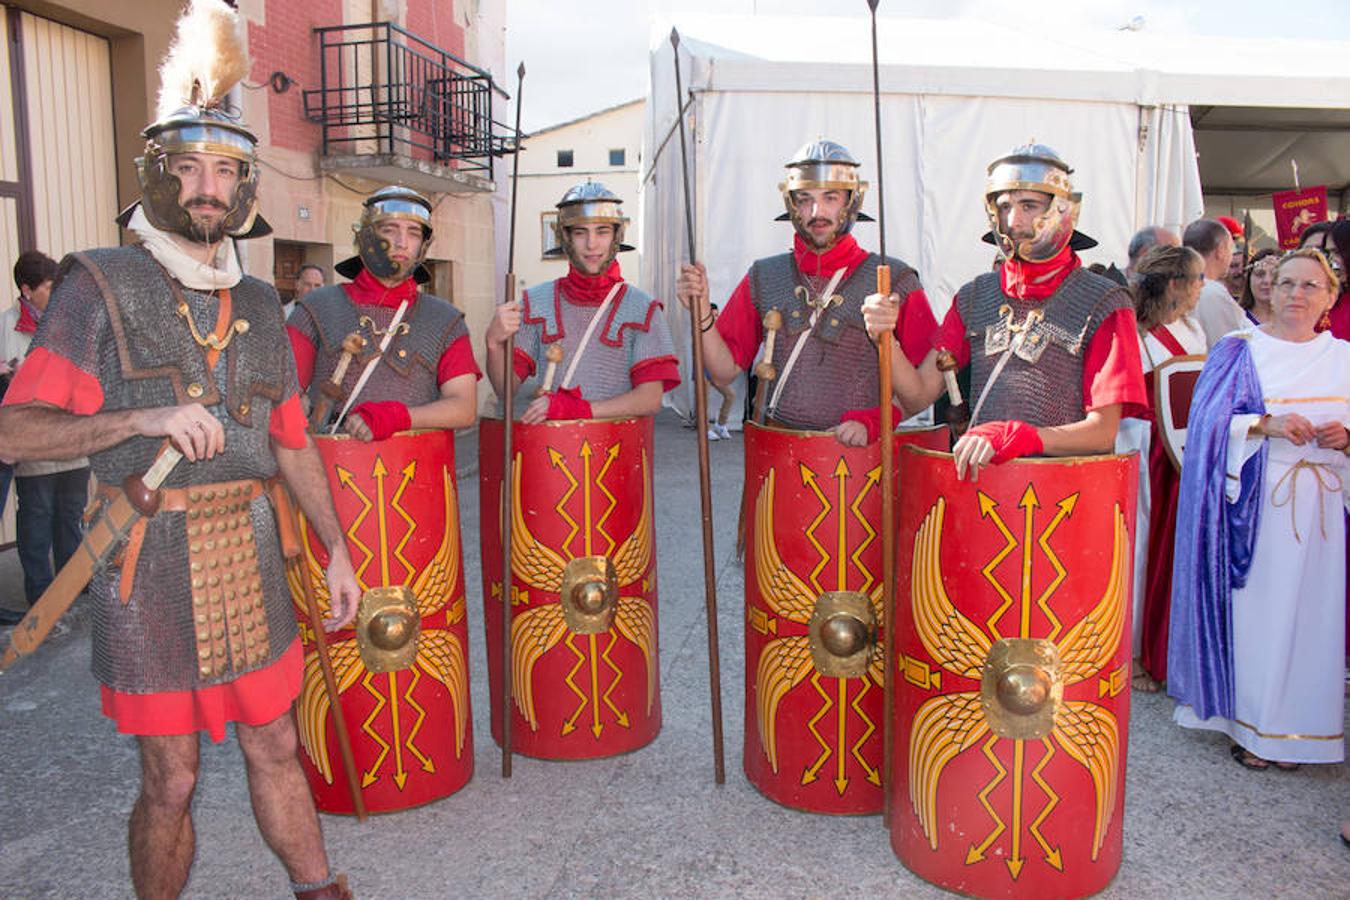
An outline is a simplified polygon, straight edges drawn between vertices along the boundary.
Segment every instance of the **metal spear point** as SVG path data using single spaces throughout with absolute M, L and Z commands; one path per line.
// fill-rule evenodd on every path
M 700 483 L 701 517 L 704 554 L 705 596 L 715 784 L 725 784 L 721 699 L 719 642 L 718 638 L 715 563 L 712 529 L 712 512 L 706 386 L 703 351 L 698 316 L 692 308 L 689 315 L 695 387 L 695 411 Z M 691 265 L 697 259 L 689 180 L 687 146 L 684 124 L 684 101 L 679 54 L 679 33 L 672 27 L 670 38 L 673 51 L 677 96 L 676 113 L 679 126 L 686 229 Z
M 502 592 L 501 675 L 500 713 L 502 744 L 501 774 L 504 779 L 512 776 L 512 677 L 511 536 L 514 495 L 512 435 L 514 415 L 514 335 L 506 338 L 502 375 L 503 395 L 503 508 L 500 512 L 502 539 Z M 517 69 L 518 81 L 516 100 L 508 248 L 508 262 L 503 303 L 514 303 L 516 292 L 516 276 L 514 271 L 515 230 L 517 205 L 523 81 L 526 69 L 523 60 Z

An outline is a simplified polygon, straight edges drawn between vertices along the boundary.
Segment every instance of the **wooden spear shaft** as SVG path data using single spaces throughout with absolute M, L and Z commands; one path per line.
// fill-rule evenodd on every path
M 698 454 L 704 565 L 710 693 L 715 783 L 722 786 L 725 782 L 720 676 L 720 659 L 718 633 L 715 560 L 713 540 L 706 384 L 700 329 L 700 317 L 692 308 L 689 315 L 692 350 L 692 366 L 695 384 L 695 426 Z M 689 180 L 687 146 L 684 124 L 683 104 L 684 96 L 680 67 L 678 30 L 672 28 L 670 37 L 673 53 L 677 93 L 676 113 L 679 127 L 686 228 L 691 265 L 697 259 Z
M 512 718 L 512 583 L 511 548 L 512 514 L 514 499 L 512 438 L 514 419 L 514 335 L 507 337 L 503 361 L 503 464 L 502 507 L 500 514 L 502 541 L 502 619 L 500 672 L 501 676 L 500 715 L 502 744 L 501 773 L 503 778 L 511 778 L 513 757 Z M 510 214 L 509 221 L 508 256 L 504 303 L 513 303 L 516 297 L 516 277 L 514 270 L 515 229 L 517 208 L 522 96 L 525 67 L 523 61 L 518 68 Z

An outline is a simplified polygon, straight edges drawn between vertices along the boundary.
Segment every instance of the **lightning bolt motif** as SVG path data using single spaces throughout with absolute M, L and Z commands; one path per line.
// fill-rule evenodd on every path
M 362 559 L 355 569 L 355 577 L 360 587 L 366 591 L 371 586 L 365 577 L 365 572 L 375 558 L 374 550 L 357 537 L 363 524 L 373 507 L 373 502 L 358 486 L 351 472 L 340 466 L 335 467 L 341 487 L 346 490 L 351 490 L 362 504 L 362 508 L 354 518 L 345 533 L 349 545 L 358 549 L 362 554 Z
M 387 704 L 386 697 L 370 683 L 374 673 L 366 672 L 361 681 L 362 685 L 376 701 L 376 705 L 362 724 L 361 730 L 369 736 L 380 748 L 380 752 L 369 768 L 363 773 L 362 788 L 367 787 L 378 780 L 378 774 L 390 750 L 390 744 L 371 726 Z

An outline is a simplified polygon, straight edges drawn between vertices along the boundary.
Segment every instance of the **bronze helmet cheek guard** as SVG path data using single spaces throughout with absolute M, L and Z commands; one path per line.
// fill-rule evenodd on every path
M 411 188 L 395 185 L 378 189 L 364 201 L 361 219 L 353 227 L 356 256 L 339 262 L 334 269 L 342 276 L 354 279 L 363 268 L 377 278 L 387 281 L 402 280 L 412 276 L 420 283 L 427 283 L 431 277 L 423 265 L 427 256 L 434 232 L 431 223 L 433 205 L 427 198 Z M 390 258 L 390 242 L 377 232 L 383 222 L 400 219 L 412 221 L 421 226 L 422 242 L 416 255 L 403 265 Z
M 145 155 L 136 159 L 137 174 L 142 193 L 141 205 L 147 219 L 158 229 L 192 236 L 191 214 L 178 202 L 182 192 L 182 180 L 168 171 L 167 165 L 170 154 L 162 145 L 152 140 L 147 142 Z M 240 180 L 236 186 L 231 205 L 222 222 L 223 234 L 238 238 L 263 236 L 271 230 L 258 216 L 259 166 L 244 159 L 237 159 L 240 166 Z

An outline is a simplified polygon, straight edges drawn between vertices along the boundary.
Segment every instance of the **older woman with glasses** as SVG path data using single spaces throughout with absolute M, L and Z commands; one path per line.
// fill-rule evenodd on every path
M 1339 294 L 1339 280 L 1320 252 L 1303 249 L 1284 256 L 1277 270 L 1270 322 L 1223 338 L 1212 350 L 1198 384 L 1191 411 L 1178 512 L 1169 650 L 1168 691 L 1178 702 L 1174 717 L 1182 726 L 1220 731 L 1231 737 L 1233 759 L 1251 769 L 1296 768 L 1299 763 L 1340 763 L 1344 754 L 1343 640 L 1345 612 L 1344 499 L 1349 480 L 1350 344 L 1314 329 Z

